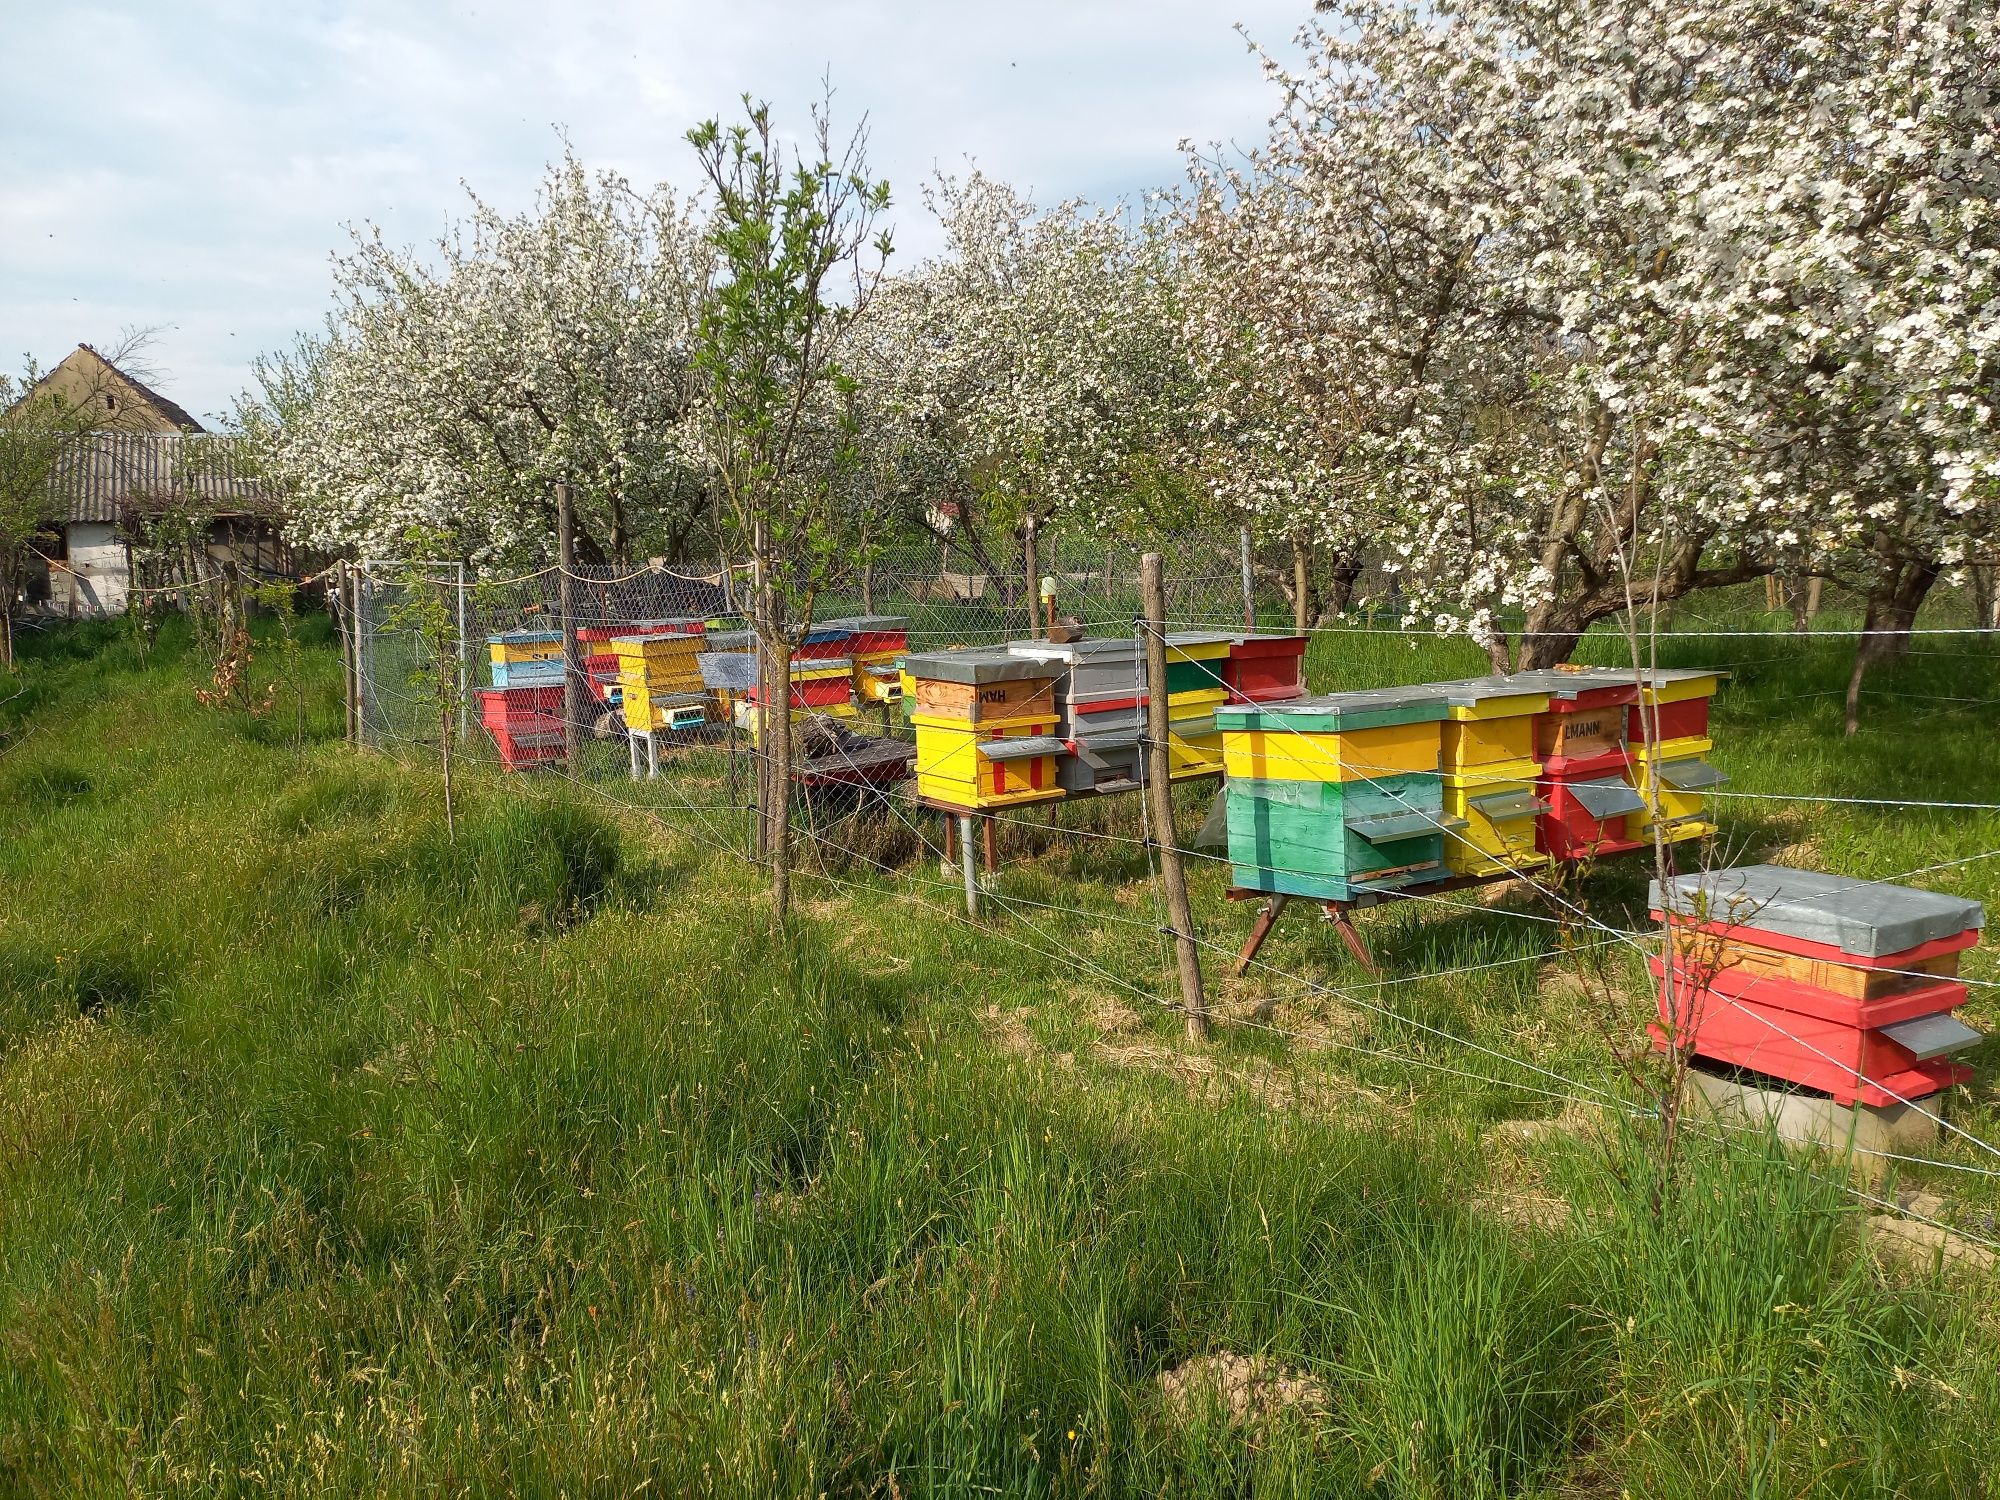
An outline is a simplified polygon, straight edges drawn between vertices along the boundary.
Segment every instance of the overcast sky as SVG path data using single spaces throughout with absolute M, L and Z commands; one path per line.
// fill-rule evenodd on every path
M 12 5 L 0 70 L 0 361 L 53 363 L 81 340 L 107 345 L 127 326 L 160 325 L 152 359 L 164 392 L 203 417 L 228 410 L 254 355 L 316 325 L 329 299 L 328 257 L 350 222 L 373 220 L 401 243 L 428 241 L 463 207 L 461 181 L 504 209 L 525 205 L 563 127 L 586 164 L 692 187 L 686 128 L 750 91 L 771 100 L 781 121 L 800 118 L 830 70 L 841 120 L 868 112 L 876 166 L 896 190 L 899 256 L 914 259 L 933 244 L 916 189 L 935 167 L 961 171 L 968 160 L 1049 200 L 1131 195 L 1180 177 L 1179 139 L 1255 142 L 1274 100 L 1233 26 L 1276 48 L 1288 44 L 1310 0 L 1022 0 L 978 7 L 945 0 L 654 0 L 429 5 L 422 0 L 192 0 L 123 4 Z

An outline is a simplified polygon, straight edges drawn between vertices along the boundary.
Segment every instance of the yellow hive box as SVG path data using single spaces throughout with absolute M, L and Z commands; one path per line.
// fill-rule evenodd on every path
M 910 716 L 917 731 L 916 768 L 919 796 L 951 806 L 978 809 L 1058 798 L 1064 794 L 1056 780 L 1056 757 L 1062 749 L 1053 719 L 990 725 L 917 713 Z
M 1436 772 L 1440 766 L 1440 733 L 1436 720 L 1353 730 L 1320 733 L 1288 730 L 1224 730 L 1222 751 L 1228 777 L 1288 781 L 1338 782 L 1375 779 L 1408 772 Z
M 1171 692 L 1168 699 L 1170 719 L 1188 718 L 1211 715 L 1228 701 L 1228 689 L 1219 687 Z
M 551 641 L 533 641 L 491 642 L 489 648 L 491 662 L 497 664 L 507 664 L 548 660 L 563 656 L 563 644 L 559 639 Z
M 1649 747 L 1638 741 L 1631 742 L 1630 749 L 1636 760 L 1674 761 L 1704 756 L 1713 749 L 1712 737 L 1690 737 L 1662 740 L 1657 745 Z
M 1536 850 L 1538 817 L 1546 805 L 1537 795 L 1535 786 L 1536 762 L 1528 760 L 1490 763 L 1469 774 L 1446 773 L 1443 780 L 1444 811 L 1448 818 L 1459 818 L 1464 824 L 1444 837 L 1444 861 L 1452 874 L 1474 876 L 1535 869 L 1548 863 L 1549 856 Z
M 1640 685 L 1641 702 L 1648 704 L 1671 703 L 1702 697 L 1714 697 L 1719 689 L 1720 673 L 1655 683 L 1643 680 Z
M 749 735 L 753 747 L 759 743 L 760 705 L 739 696 L 733 703 L 731 711 L 736 727 Z M 789 712 L 792 724 L 803 724 L 815 718 L 855 718 L 859 711 L 852 703 L 806 708 L 794 708 Z
M 1627 818 L 1628 837 L 1652 840 L 1654 829 L 1652 810 L 1655 783 L 1657 778 L 1660 820 L 1668 842 L 1679 842 L 1702 838 L 1717 831 L 1708 813 L 1707 789 L 1728 781 L 1697 754 L 1655 760 L 1642 758 L 1634 760 L 1630 774 L 1633 785 L 1647 805 Z
M 1214 774 L 1225 770 L 1225 765 L 1220 732 L 1188 737 L 1169 733 L 1170 775 L 1176 779 Z
M 658 728 L 663 723 L 666 702 L 671 697 L 685 698 L 688 694 L 704 692 L 698 683 L 691 689 L 665 689 L 658 686 L 632 685 L 621 682 L 621 705 L 626 714 L 627 723 L 635 727 Z M 714 720 L 719 716 L 713 698 L 709 697 L 705 706 L 708 719 Z
M 1540 710 L 1525 709 L 1517 714 L 1459 719 L 1455 717 L 1442 723 L 1442 764 L 1447 771 L 1527 760 L 1533 762 L 1535 753 L 1535 713 Z M 1493 700 L 1488 701 L 1515 704 L 1547 704 L 1546 697 Z M 1452 709 L 1454 716 L 1462 710 Z

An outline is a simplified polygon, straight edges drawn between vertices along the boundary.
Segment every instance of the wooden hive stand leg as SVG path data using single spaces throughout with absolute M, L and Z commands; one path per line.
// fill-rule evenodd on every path
M 1245 943 L 1239 953 L 1233 971 L 1233 977 L 1241 978 L 1255 960 L 1277 919 L 1289 903 L 1290 896 L 1281 892 L 1270 896 L 1263 906 Z
M 1360 965 L 1371 977 L 1380 978 L 1382 971 L 1363 938 L 1352 922 L 1351 907 L 1345 902 L 1329 901 L 1326 905 L 1326 917 L 1333 923 L 1344 943 Z
M 997 864 L 995 820 L 991 814 L 983 814 L 981 820 L 984 871 L 989 875 L 997 874 Z

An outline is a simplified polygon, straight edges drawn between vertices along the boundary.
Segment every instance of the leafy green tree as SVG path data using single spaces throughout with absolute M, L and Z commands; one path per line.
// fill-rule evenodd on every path
M 745 122 L 727 126 L 712 118 L 688 134 L 715 197 L 711 236 L 718 266 L 698 319 L 693 368 L 698 387 L 701 438 L 733 524 L 757 565 L 758 595 L 753 613 L 763 680 L 759 741 L 764 772 L 763 845 L 771 861 L 774 923 L 781 929 L 789 906 L 792 739 L 789 708 L 790 659 L 828 582 L 851 565 L 866 532 L 866 508 L 841 504 L 843 481 L 860 463 L 854 424 L 853 382 L 842 366 L 843 337 L 871 297 L 891 250 L 889 234 L 874 227 L 890 203 L 888 184 L 868 178 L 865 121 L 835 150 L 829 96 L 813 109 L 808 141 L 790 153 L 776 140 L 769 106 L 744 97 Z

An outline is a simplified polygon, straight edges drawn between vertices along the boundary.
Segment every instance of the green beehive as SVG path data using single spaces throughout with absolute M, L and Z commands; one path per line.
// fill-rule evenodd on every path
M 1226 821 L 1233 882 L 1240 888 L 1345 901 L 1367 891 L 1397 889 L 1443 878 L 1444 841 L 1465 823 L 1444 813 L 1442 784 L 1438 776 L 1414 773 L 1363 780 L 1297 782 L 1232 777 L 1226 786 Z

